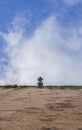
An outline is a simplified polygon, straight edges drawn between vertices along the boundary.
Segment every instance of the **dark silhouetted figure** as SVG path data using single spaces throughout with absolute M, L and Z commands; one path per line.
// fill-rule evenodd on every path
M 40 77 L 36 80 L 38 80 L 38 85 L 41 89 L 43 85 L 42 79 L 43 81 L 43 79 L 44 78 Z

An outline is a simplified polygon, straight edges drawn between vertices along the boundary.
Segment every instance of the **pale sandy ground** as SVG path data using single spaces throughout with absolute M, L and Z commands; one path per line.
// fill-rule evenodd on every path
M 56 89 L 50 89 L 42 88 L 44 89 L 33 88 L 15 89 L 1 89 L 0 87 L 0 130 L 82 130 L 82 89 L 75 90 L 71 90 L 67 89 L 66 90 Z

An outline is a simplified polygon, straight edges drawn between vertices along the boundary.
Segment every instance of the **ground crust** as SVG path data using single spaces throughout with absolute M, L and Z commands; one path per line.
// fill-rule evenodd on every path
M 82 130 L 82 89 L 75 89 L 71 90 L 69 89 L 53 89 L 41 88 L 43 89 L 37 88 L 22 88 L 16 89 L 14 88 L 10 89 L 6 89 L 0 88 L 0 130 Z

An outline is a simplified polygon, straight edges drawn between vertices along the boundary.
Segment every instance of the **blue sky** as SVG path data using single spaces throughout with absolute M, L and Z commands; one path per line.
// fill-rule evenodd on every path
M 34 0 L 36 1 L 32 0 L 6 0 L 8 1 L 4 0 L 0 0 L 0 15 L 1 19 L 0 26 L 1 29 L 6 30 L 8 25 L 9 24 L 10 24 L 14 17 L 19 14 L 22 15 L 28 15 L 30 13 L 32 16 L 32 22 L 33 20 L 32 24 L 33 24 L 38 21 L 39 22 L 40 22 L 44 19 L 45 19 L 50 15 L 52 14 L 57 16 L 62 23 L 60 24 L 67 24 L 65 23 L 69 24 L 71 22 L 73 24 L 78 23 L 76 22 L 82 18 L 81 14 L 82 10 L 82 5 L 79 1 L 77 4 L 73 5 L 69 5 L 69 1 L 67 4 L 61 0 Z M 61 18 L 60 16 L 61 14 Z M 71 6 L 73 7 L 70 7 Z
M 81 71 L 82 63 L 82 1 L 80 0 L 0 0 L 0 84 L 32 84 L 36 84 L 36 80 L 38 76 L 42 76 L 45 80 L 45 85 L 67 85 L 65 84 L 71 85 L 69 84 L 76 85 L 82 85 L 82 79 L 81 81 L 82 73 L 82 69 Z

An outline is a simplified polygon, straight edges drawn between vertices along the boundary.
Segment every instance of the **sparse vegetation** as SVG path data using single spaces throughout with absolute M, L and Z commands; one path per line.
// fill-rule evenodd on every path
M 82 89 L 82 86 L 77 86 L 67 85 L 63 86 L 65 85 L 61 86 L 46 86 L 47 88 L 52 89 L 56 88 L 57 89 Z
M 4 88 L 17 88 L 18 87 L 17 84 L 13 84 L 15 85 L 6 85 L 2 87 Z
M 82 86 L 74 86 L 70 85 L 67 85 L 63 86 L 43 86 L 42 88 L 55 89 L 82 89 Z M 41 88 L 37 86 L 33 86 L 21 85 L 14 84 L 12 85 L 8 85 L 0 86 L 2 88 L 9 88 L 7 89 L 12 88 L 30 88 L 32 87 L 35 88 L 33 87 L 37 88 Z

